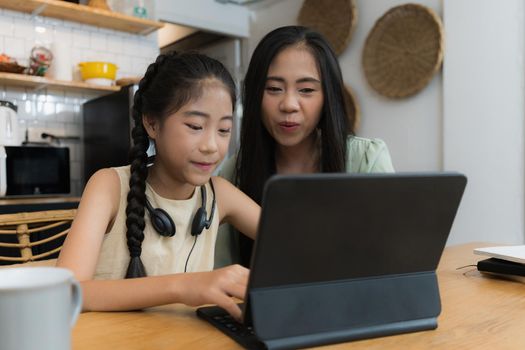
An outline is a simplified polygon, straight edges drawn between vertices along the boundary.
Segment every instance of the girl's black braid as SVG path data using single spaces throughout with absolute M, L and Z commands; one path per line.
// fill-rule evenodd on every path
M 149 144 L 149 139 L 146 131 L 142 123 L 142 100 L 143 92 L 147 90 L 151 82 L 157 74 L 159 68 L 166 59 L 166 55 L 160 55 L 154 63 L 150 64 L 144 76 L 141 80 L 137 92 L 135 93 L 133 109 L 132 113 L 135 125 L 132 131 L 133 146 L 130 151 L 130 178 L 129 185 L 130 189 L 127 197 L 126 218 L 126 224 L 127 230 L 126 234 L 128 247 L 130 254 L 130 261 L 126 275 L 126 278 L 144 277 L 147 275 L 143 264 L 140 257 L 142 249 L 141 247 L 144 236 L 145 218 L 144 220 L 146 195 L 145 194 L 147 173 L 147 151 Z

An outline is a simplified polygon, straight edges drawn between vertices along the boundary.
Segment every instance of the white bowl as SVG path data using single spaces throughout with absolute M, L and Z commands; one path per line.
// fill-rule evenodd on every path
M 105 86 L 112 86 L 114 82 L 112 79 L 104 78 L 89 78 L 91 79 L 86 79 L 85 82 L 89 84 Z

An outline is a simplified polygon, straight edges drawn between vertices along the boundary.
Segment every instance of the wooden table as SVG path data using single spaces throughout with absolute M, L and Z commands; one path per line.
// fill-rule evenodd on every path
M 438 330 L 413 333 L 332 345 L 322 348 L 331 349 L 479 349 L 525 349 L 525 284 L 517 282 L 488 278 L 480 275 L 474 266 L 468 266 L 485 257 L 472 254 L 473 248 L 498 244 L 471 243 L 446 248 L 438 269 L 438 275 L 442 304 L 442 312 L 438 320 Z M 185 349 L 241 349 L 235 342 L 207 323 L 197 318 L 193 308 L 177 305 L 169 305 L 138 312 L 90 312 L 82 314 L 73 330 L 73 350 L 84 350 Z
M 483 243 L 472 243 L 446 248 L 438 268 L 438 275 L 442 305 L 442 312 L 438 319 L 438 330 L 412 333 L 321 347 L 325 349 L 489 349 L 525 349 L 525 284 L 517 282 L 485 277 L 479 274 L 474 265 L 477 261 L 486 258 L 471 253 L 475 247 L 498 245 Z M 81 314 L 73 330 L 73 350 L 93 349 L 97 350 L 174 349 L 241 349 L 236 343 L 216 329 L 195 316 L 195 309 L 180 305 L 169 305 L 136 312 L 90 312 Z M 30 263 L 30 265 L 53 266 L 54 260 Z

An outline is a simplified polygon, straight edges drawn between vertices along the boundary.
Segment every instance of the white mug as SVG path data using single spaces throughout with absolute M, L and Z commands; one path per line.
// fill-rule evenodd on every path
M 75 323 L 81 310 L 82 298 L 80 286 L 69 270 L 55 267 L 21 267 L 0 269 L 0 349 L 5 350 L 67 350 L 71 348 L 71 328 Z

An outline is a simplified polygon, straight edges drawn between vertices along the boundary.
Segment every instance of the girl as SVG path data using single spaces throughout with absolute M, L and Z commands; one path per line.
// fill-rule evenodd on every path
M 252 56 L 244 82 L 243 97 L 243 115 L 238 156 L 227 160 L 219 175 L 231 181 L 258 203 L 261 201 L 264 184 L 272 174 L 330 172 L 352 172 L 357 173 L 380 172 L 393 172 L 393 167 L 388 150 L 384 142 L 378 139 L 365 139 L 353 135 L 353 124 L 349 128 L 349 122 L 355 117 L 347 112 L 343 96 L 344 84 L 337 58 L 327 41 L 318 33 L 302 26 L 289 26 L 276 29 L 266 35 L 257 46 Z M 230 234 L 225 227 L 218 236 L 216 266 L 222 266 L 240 260 L 247 267 L 251 256 L 251 240 Z
M 130 151 L 131 165 L 119 168 L 103 169 L 94 174 L 87 184 L 76 216 L 59 257 L 57 266 L 71 269 L 83 286 L 84 310 L 96 311 L 138 309 L 168 303 L 182 303 L 193 306 L 212 303 L 220 305 L 235 317 L 240 318 L 240 310 L 230 297 L 243 298 L 247 284 L 248 270 L 238 265 L 212 271 L 216 236 L 219 222 L 227 221 L 254 239 L 260 208 L 253 201 L 225 180 L 210 175 L 225 156 L 231 135 L 233 108 L 236 100 L 234 82 L 224 67 L 216 60 L 196 53 L 161 55 L 148 68 L 134 97 L 133 115 L 135 124 L 132 134 L 134 145 Z M 156 155 L 152 166 L 147 166 L 147 151 L 150 139 L 154 143 Z

